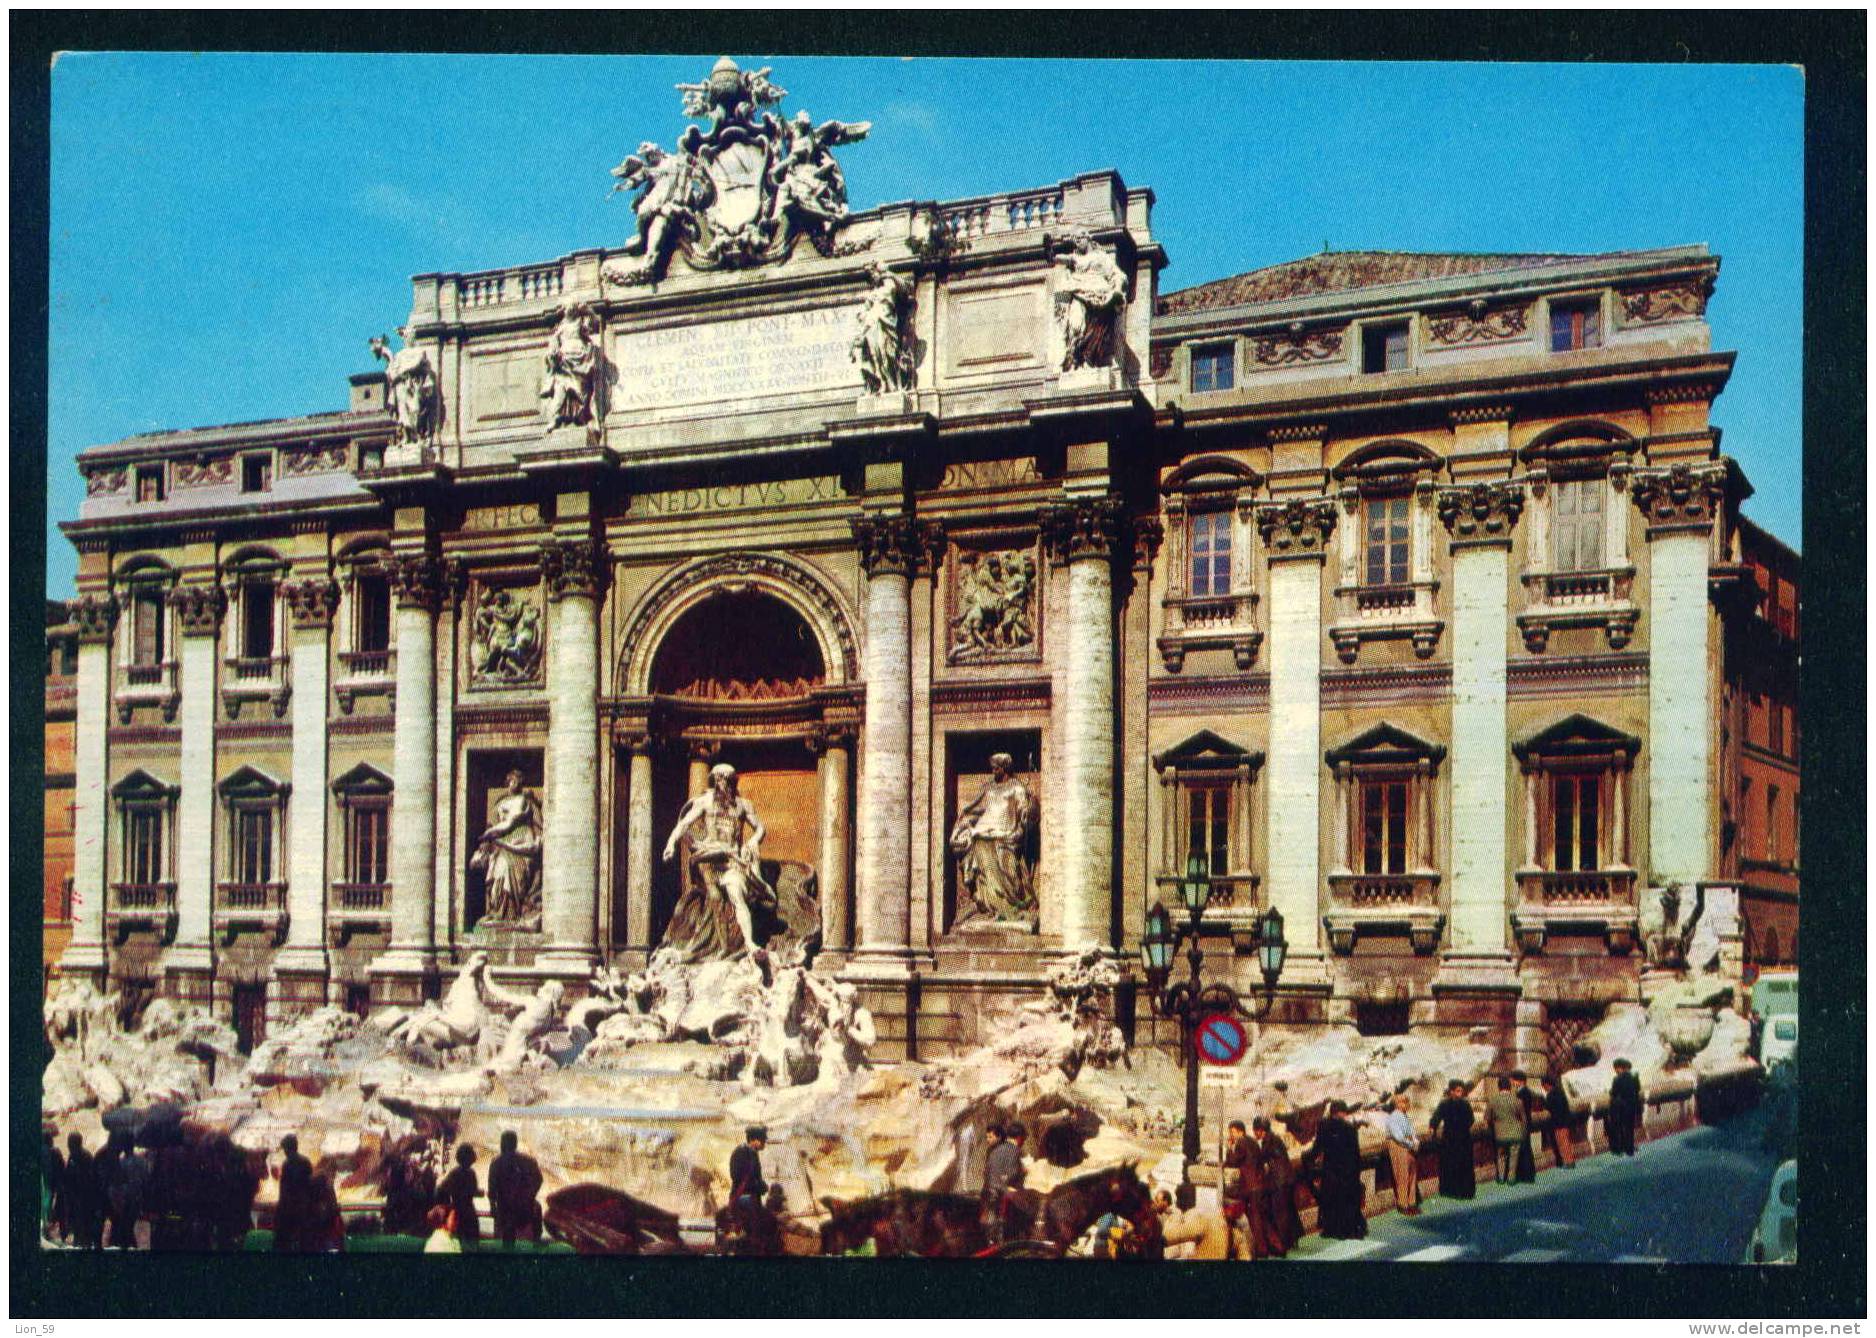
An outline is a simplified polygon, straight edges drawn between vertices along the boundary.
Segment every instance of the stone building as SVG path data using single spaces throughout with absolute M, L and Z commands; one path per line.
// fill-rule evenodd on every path
M 76 629 L 68 621 L 63 601 L 46 601 L 46 648 L 44 702 L 43 918 L 43 961 L 49 977 L 70 939 L 73 859 L 73 812 L 74 790 L 73 747 L 76 724 L 75 678 L 78 655 Z
M 1703 311 L 1720 263 L 1700 246 L 1593 256 L 1330 253 L 1163 295 L 1151 192 L 1099 171 L 1021 193 L 850 212 L 833 150 L 868 127 L 770 115 L 780 90 L 723 62 L 686 100 L 694 125 L 670 154 L 649 145 L 615 170 L 639 194 L 631 244 L 482 273 L 417 275 L 403 338 L 337 413 L 137 436 L 82 453 L 88 499 L 64 530 L 79 551 L 74 926 L 60 969 L 212 1004 L 246 1036 L 328 999 L 356 1009 L 422 997 L 473 947 L 513 979 L 562 978 L 576 992 L 596 963 L 639 964 L 664 936 L 687 861 L 660 858 L 677 811 L 726 762 L 764 821 L 764 876 L 819 905 L 818 968 L 861 983 L 888 1054 L 941 1054 L 985 1038 L 1064 953 L 1098 945 L 1134 964 L 1145 911 L 1195 858 L 1213 879 L 1208 960 L 1251 987 L 1253 917 L 1278 906 L 1290 944 L 1275 1015 L 1387 1031 L 1482 1028 L 1536 1066 L 1639 980 L 1638 924 L 1656 887 L 1698 888 L 1739 969 L 1738 879 L 1725 805 L 1733 745 L 1723 710 L 1739 602 L 1742 478 L 1708 419 L 1734 357 L 1711 349 Z M 1144 992 L 1122 991 L 1125 1024 L 1150 1028 Z

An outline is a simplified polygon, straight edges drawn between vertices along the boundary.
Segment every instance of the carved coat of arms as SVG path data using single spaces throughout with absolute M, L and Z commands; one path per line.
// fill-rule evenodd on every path
M 701 83 L 679 84 L 685 114 L 709 124 L 689 127 L 670 151 L 648 141 L 613 170 L 617 190 L 633 190 L 637 230 L 624 249 L 638 263 L 608 266 L 608 278 L 623 284 L 654 282 L 663 276 L 674 254 L 699 271 L 749 266 L 783 258 L 803 236 L 827 254 L 848 214 L 846 182 L 831 149 L 865 138 L 871 123 L 829 120 L 816 124 L 805 110 L 786 120 L 771 111 L 787 94 L 768 79 L 769 68 L 746 72 L 725 56 Z

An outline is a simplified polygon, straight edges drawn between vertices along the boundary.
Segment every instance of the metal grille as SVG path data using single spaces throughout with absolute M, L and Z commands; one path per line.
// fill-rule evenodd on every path
M 1591 1008 L 1569 1008 L 1553 1006 L 1550 1011 L 1546 1037 L 1546 1050 L 1550 1073 L 1559 1075 L 1569 1069 L 1582 1066 L 1577 1054 L 1577 1047 L 1599 1021 L 1600 1010 Z

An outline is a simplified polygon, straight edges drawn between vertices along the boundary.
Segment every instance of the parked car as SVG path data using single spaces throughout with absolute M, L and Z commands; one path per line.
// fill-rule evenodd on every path
M 1795 1263 L 1797 1256 L 1797 1219 L 1798 1197 L 1797 1162 L 1789 1159 L 1780 1165 L 1774 1175 L 1766 1203 L 1752 1237 L 1746 1257 L 1747 1263 Z
M 1796 1014 L 1775 1014 L 1766 1019 L 1760 1038 L 1759 1061 L 1768 1071 L 1778 1063 L 1795 1061 L 1798 1047 L 1799 1019 Z

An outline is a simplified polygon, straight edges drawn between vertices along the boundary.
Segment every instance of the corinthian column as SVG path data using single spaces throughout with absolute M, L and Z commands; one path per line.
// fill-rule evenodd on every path
M 433 901 L 435 892 L 435 621 L 444 590 L 442 563 L 425 552 L 395 553 L 389 564 L 396 601 L 396 691 L 393 743 L 394 784 L 389 867 L 392 886 L 391 941 L 387 951 L 371 964 L 370 973 L 380 979 L 375 1002 L 409 1004 L 421 999 L 425 979 L 435 973 Z
M 1113 563 L 1129 524 L 1119 498 L 1099 497 L 1045 508 L 1039 522 L 1052 561 L 1068 565 L 1068 583 L 1065 637 L 1066 686 L 1060 754 L 1062 761 L 1062 798 L 1061 945 L 1068 951 L 1113 945 L 1114 818 L 1116 742 Z
M 867 580 L 864 720 L 859 838 L 858 935 L 854 965 L 861 971 L 904 971 L 909 964 L 911 806 L 910 577 L 917 560 L 917 525 L 909 515 L 888 514 L 856 519 L 852 522 Z
M 74 852 L 72 906 L 72 935 L 60 959 L 59 974 L 102 985 L 107 965 L 105 949 L 105 915 L 107 900 L 107 733 L 111 640 L 119 606 L 111 595 L 84 595 L 70 603 L 70 615 L 78 627 L 77 701 L 74 752 Z
M 851 931 L 848 913 L 849 878 L 847 865 L 849 760 L 853 731 L 840 726 L 819 728 L 808 740 L 808 747 L 816 754 L 821 803 L 820 813 L 818 882 L 822 929 L 822 949 L 829 952 L 844 951 L 849 944 Z
M 634 949 L 650 949 L 653 862 L 655 858 L 653 820 L 653 781 L 652 738 L 647 732 L 634 735 L 627 742 L 629 753 L 626 883 L 626 942 Z
M 1453 565 L 1453 693 L 1451 742 L 1452 856 L 1450 948 L 1441 966 L 1444 977 L 1464 976 L 1470 984 L 1514 983 L 1515 977 L 1507 940 L 1508 820 L 1513 808 L 1507 801 L 1507 648 L 1510 596 L 1509 558 L 1513 531 L 1523 509 L 1523 492 L 1515 483 L 1487 482 L 1439 491 L 1437 513 L 1450 534 Z
M 1650 547 L 1649 779 L 1649 881 L 1657 887 L 1677 882 L 1687 887 L 1711 876 L 1715 846 L 1710 824 L 1720 805 L 1715 801 L 1709 726 L 1716 712 L 1708 586 L 1714 523 L 1724 503 L 1728 471 L 1723 463 L 1635 471 L 1630 497 L 1647 519 L 1646 537 Z
M 1336 522 L 1337 505 L 1329 499 L 1313 498 L 1258 505 L 1254 517 L 1270 566 L 1270 660 L 1268 778 L 1268 885 L 1270 902 L 1282 913 L 1290 946 L 1284 980 L 1294 984 L 1322 984 L 1327 976 L 1320 945 L 1320 782 L 1323 765 L 1320 708 L 1321 632 L 1321 576 L 1326 547 Z
M 216 635 L 226 600 L 221 589 L 208 585 L 181 585 L 171 592 L 170 601 L 180 623 L 179 688 L 180 773 L 175 845 L 176 939 L 163 960 L 168 989 L 177 997 L 209 1006 L 213 958 L 211 931 L 215 858 L 213 834 L 217 825 L 214 794 L 215 750 L 214 736 Z
M 325 924 L 327 797 L 327 720 L 329 635 L 338 601 L 338 586 L 324 575 L 287 582 L 281 592 L 291 618 L 290 654 L 292 751 L 287 829 L 286 871 L 288 924 L 285 946 L 275 959 L 276 1015 L 283 1020 L 316 1007 L 324 1001 L 326 971 Z
M 545 943 L 539 965 L 584 978 L 597 960 L 599 739 L 597 720 L 598 659 L 596 606 L 601 579 L 601 549 L 589 539 L 550 542 L 542 547 L 542 564 L 550 602 L 550 620 L 548 769 L 542 878 L 542 921 Z

